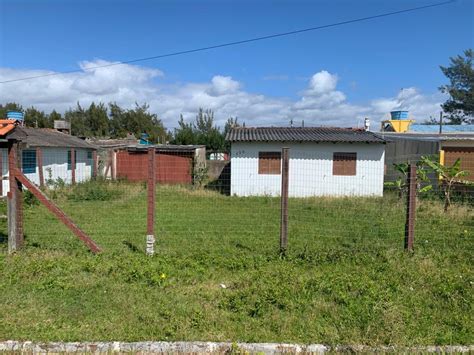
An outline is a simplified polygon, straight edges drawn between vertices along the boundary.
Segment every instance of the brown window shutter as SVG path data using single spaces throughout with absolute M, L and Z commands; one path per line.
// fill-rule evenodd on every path
M 333 155 L 333 175 L 350 176 L 356 175 L 357 153 L 349 152 L 334 152 Z
M 259 152 L 258 174 L 277 174 L 275 175 L 281 174 L 281 152 Z

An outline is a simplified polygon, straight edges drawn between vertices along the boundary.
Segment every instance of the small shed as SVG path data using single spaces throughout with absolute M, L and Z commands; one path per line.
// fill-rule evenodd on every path
M 148 149 L 154 148 L 156 152 L 156 177 L 158 183 L 171 184 L 191 184 L 193 181 L 194 172 L 197 167 L 206 167 L 206 149 L 204 145 L 175 145 L 165 144 L 149 145 L 139 144 L 136 139 L 126 138 L 128 139 L 111 139 L 93 140 L 94 144 L 98 145 L 101 149 L 100 155 L 103 162 L 100 166 L 100 170 L 102 175 L 108 178 L 122 178 L 131 181 L 146 181 L 147 177 L 148 163 Z
M 239 127 L 231 129 L 226 138 L 231 144 L 231 194 L 239 196 L 268 195 L 279 195 L 281 188 L 281 151 L 283 147 L 289 147 L 289 196 L 297 197 L 320 196 L 383 196 L 384 159 L 385 140 L 368 131 L 356 129 L 321 127 Z
M 56 181 L 61 180 L 67 184 L 90 180 L 94 173 L 94 154 L 96 147 L 80 138 L 51 129 L 22 127 L 18 126 L 7 138 L 18 140 L 21 144 L 21 167 L 22 171 L 28 179 L 39 186 L 43 185 L 49 181 Z M 4 196 L 9 189 L 7 176 L 9 175 L 7 160 L 8 156 L 8 148 L 1 148 L 0 156 L 2 163 L 2 191 Z

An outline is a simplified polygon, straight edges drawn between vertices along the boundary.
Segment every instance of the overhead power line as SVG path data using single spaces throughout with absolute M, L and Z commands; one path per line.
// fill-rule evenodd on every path
M 93 70 L 103 68 L 140 62 L 169 57 L 182 55 L 238 45 L 281 37 L 294 35 L 307 32 L 345 25 L 380 18 L 391 16 L 399 14 L 417 11 L 429 8 L 443 6 L 454 2 L 457 0 L 450 0 L 443 2 L 395 11 L 369 16 L 343 21 L 324 25 L 275 34 L 252 38 L 209 46 L 174 52 L 152 56 L 124 61 L 120 61 L 102 65 L 93 66 L 85 68 L 51 73 L 2 81 L 0 81 L 0 84 L 29 80 L 46 77 Z

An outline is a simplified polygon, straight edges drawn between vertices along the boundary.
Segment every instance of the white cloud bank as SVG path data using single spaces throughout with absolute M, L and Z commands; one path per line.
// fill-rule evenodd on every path
M 214 109 L 218 125 L 222 125 L 229 116 L 238 117 L 241 122 L 245 121 L 247 125 L 287 125 L 291 118 L 298 124 L 303 120 L 308 127 L 318 125 L 352 127 L 362 124 L 362 117 L 370 117 L 375 123 L 388 117 L 389 111 L 395 109 L 408 109 L 412 117 L 421 122 L 432 116 L 436 117 L 444 98 L 441 94 L 424 95 L 413 87 L 402 90 L 396 97 L 376 98 L 365 105 L 358 105 L 350 103 L 343 92 L 337 90 L 338 76 L 323 70 L 314 74 L 299 95 L 298 99 L 277 98 L 249 92 L 243 89 L 243 84 L 228 76 L 215 75 L 209 82 L 197 83 L 192 82 L 172 85 L 162 83 L 159 79 L 165 75 L 162 71 L 137 65 L 119 65 L 94 69 L 93 67 L 106 65 L 112 63 L 102 60 L 79 62 L 81 72 L 48 76 L 36 79 L 0 84 L 0 102 L 18 102 L 27 107 L 32 105 L 47 112 L 53 109 L 63 112 L 78 102 L 85 106 L 92 102 L 115 102 L 124 107 L 131 107 L 136 103 L 148 102 L 151 111 L 157 113 L 168 128 L 175 127 L 181 113 L 187 119 L 193 119 L 199 107 Z M 0 68 L 0 81 L 53 73 L 49 71 Z

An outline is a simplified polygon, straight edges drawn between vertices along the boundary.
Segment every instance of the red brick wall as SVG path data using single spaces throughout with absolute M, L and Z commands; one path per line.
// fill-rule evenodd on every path
M 183 152 L 175 153 L 169 153 L 157 152 L 156 155 L 157 182 L 169 184 L 192 184 L 192 153 Z M 116 156 L 117 162 L 117 178 L 125 178 L 130 181 L 146 181 L 147 177 L 148 161 L 147 152 L 137 152 L 119 151 Z

